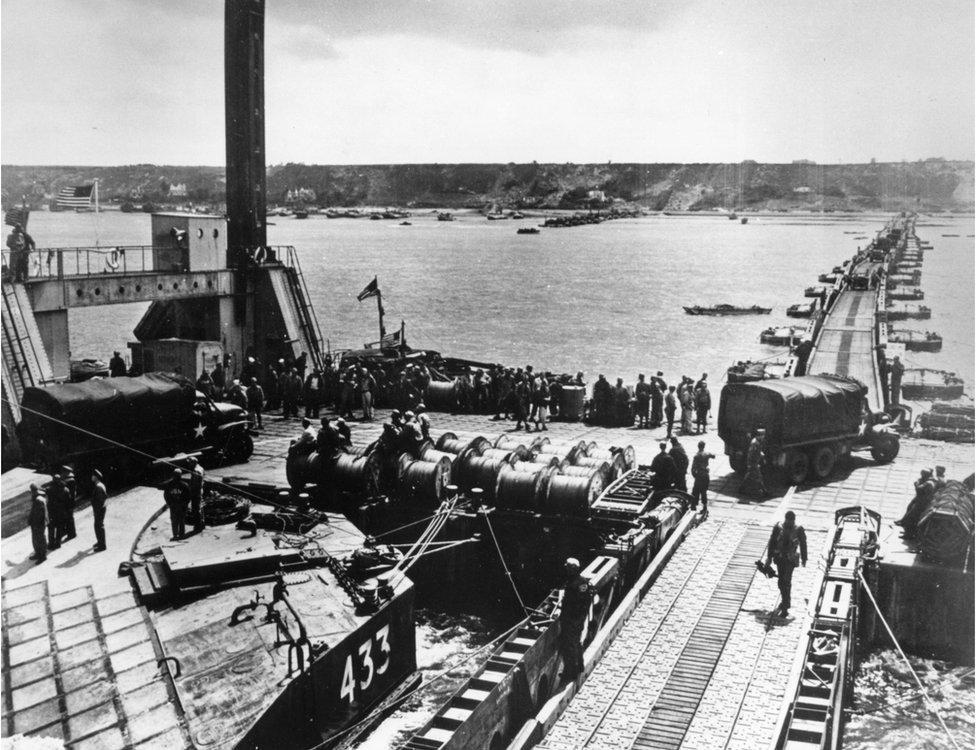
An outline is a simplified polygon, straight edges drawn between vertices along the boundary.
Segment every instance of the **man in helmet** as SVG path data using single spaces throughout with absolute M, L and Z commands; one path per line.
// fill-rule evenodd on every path
M 804 527 L 795 524 L 795 512 L 787 511 L 782 522 L 776 524 L 773 529 L 767 547 L 767 567 L 771 561 L 775 562 L 780 596 L 780 605 L 777 612 L 783 618 L 788 616 L 791 603 L 791 589 L 793 572 L 798 563 L 805 567 L 807 560 L 807 544 Z
M 100 471 L 96 469 L 91 474 L 92 489 L 91 496 L 91 504 L 93 516 L 94 531 L 96 542 L 92 549 L 96 552 L 107 550 L 104 522 L 106 510 L 107 491 L 103 481 L 103 477 Z
M 182 540 L 185 536 L 185 520 L 188 502 L 188 489 L 182 480 L 182 472 L 177 468 L 172 471 L 171 479 L 164 488 L 164 499 L 169 510 L 172 530 L 173 534 L 172 541 Z

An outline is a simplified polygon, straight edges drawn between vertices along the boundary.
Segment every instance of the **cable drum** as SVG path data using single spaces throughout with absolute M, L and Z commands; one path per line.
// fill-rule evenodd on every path
M 428 505 L 435 505 L 440 502 L 446 492 L 445 488 L 450 484 L 451 462 L 446 458 L 442 458 L 437 461 L 416 460 L 407 455 L 402 455 L 398 462 L 398 478 L 401 495 L 404 499 L 416 501 Z
M 533 472 L 520 471 L 510 466 L 505 466 L 498 472 L 495 490 L 495 501 L 501 507 L 527 510 L 537 508 L 549 485 L 550 478 L 555 475 L 555 470 L 549 467 L 539 466 L 539 471 Z
M 548 513 L 564 515 L 583 516 L 587 515 L 590 507 L 600 495 L 606 485 L 605 477 L 599 470 L 595 470 L 590 476 L 558 475 L 553 476 L 550 480 L 542 507 Z
M 470 440 L 460 437 L 456 434 L 451 432 L 445 432 L 437 441 L 435 445 L 436 449 L 443 452 L 458 455 L 466 448 L 473 448 L 477 455 L 481 455 L 486 450 L 490 448 L 491 444 L 483 437 L 479 436 L 475 437 Z
M 548 462 L 524 461 L 515 461 L 512 465 L 512 469 L 525 473 L 538 473 L 546 469 L 553 468 L 558 470 L 559 466 L 558 459 L 553 458 L 556 463 Z
M 372 443 L 365 445 L 353 445 L 349 451 L 351 455 L 358 456 L 363 456 L 367 454 L 370 450 Z
M 538 453 L 531 458 L 530 463 L 552 467 L 559 470 L 569 465 L 565 460 L 556 455 L 545 453 Z
M 380 481 L 380 462 L 374 454 L 358 455 L 342 453 L 338 456 L 334 465 L 333 476 L 337 488 L 344 491 L 361 493 L 366 496 L 379 495 Z
M 524 445 L 517 445 L 510 449 L 498 448 L 491 448 L 485 451 L 481 454 L 483 457 L 497 459 L 504 459 L 510 462 L 515 460 L 524 461 L 529 461 L 532 456 L 529 450 Z
M 621 476 L 627 471 L 624 457 L 620 452 L 610 457 L 609 462 L 607 458 L 599 457 L 586 457 L 578 459 L 575 465 L 594 468 L 604 465 L 609 466 L 609 474 L 608 481 L 614 481 Z
M 576 441 L 566 440 L 560 440 L 556 441 L 550 441 L 545 451 L 549 453 L 563 454 L 568 453 L 572 448 L 576 450 L 577 455 L 588 455 L 587 451 L 589 445 L 586 441 L 580 440 Z
M 568 445 L 561 447 L 560 446 L 548 445 L 544 451 L 539 454 L 541 456 L 555 456 L 568 465 L 576 465 L 582 456 L 578 443 L 576 444 Z
M 442 381 L 430 381 L 427 386 L 424 395 L 424 403 L 428 410 L 439 411 L 452 412 L 456 411 L 458 407 L 457 386 L 455 381 L 446 382 Z
M 476 488 L 482 489 L 485 499 L 494 500 L 498 474 L 505 468 L 511 468 L 512 461 L 501 458 L 495 458 L 480 456 L 471 456 L 462 461 L 460 456 L 456 482 L 464 491 L 470 491 Z
M 420 456 L 422 460 L 430 462 L 437 462 L 446 459 L 449 463 L 451 467 L 450 472 L 452 480 L 453 480 L 456 469 L 455 465 L 456 455 L 438 450 L 431 446 L 426 445 L 421 449 Z
M 514 450 L 518 447 L 528 450 L 533 450 L 544 443 L 541 442 L 548 439 L 544 438 L 531 439 L 527 436 L 516 436 L 504 433 L 497 437 L 493 443 L 494 449 L 507 450 Z
M 594 448 L 586 454 L 591 457 L 602 458 L 609 463 L 612 462 L 614 456 L 618 454 L 622 454 L 625 464 L 625 470 L 630 470 L 636 467 L 636 455 L 632 445 L 628 445 L 621 449 L 612 450 L 614 449 Z
M 600 475 L 605 484 L 609 483 L 611 474 L 610 464 L 604 462 L 598 465 L 588 465 L 566 466 L 562 468 L 561 473 L 566 476 L 590 477 L 596 474 Z

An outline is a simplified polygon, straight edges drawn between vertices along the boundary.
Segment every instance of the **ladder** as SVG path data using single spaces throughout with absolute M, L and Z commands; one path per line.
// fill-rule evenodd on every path
M 303 335 L 310 348 L 308 353 L 312 363 L 319 371 L 324 370 L 323 338 L 307 287 L 298 257 L 293 248 L 289 247 L 288 262 L 285 267 L 285 274 L 288 281 L 289 290 L 293 301 Z
M 34 318 L 25 286 L 20 283 L 4 283 L 2 285 L 3 306 L 2 317 L 3 336 L 2 340 L 3 382 L 8 389 L 8 397 L 19 404 L 25 389 L 53 382 L 53 373 Z

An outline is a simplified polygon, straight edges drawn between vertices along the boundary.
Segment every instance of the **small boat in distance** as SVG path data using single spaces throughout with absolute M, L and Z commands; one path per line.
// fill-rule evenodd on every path
M 907 329 L 889 329 L 888 336 L 888 342 L 893 343 L 904 344 L 907 351 L 917 351 L 936 352 L 941 351 L 943 340 L 939 334 L 927 331 L 925 332 Z
M 789 306 L 786 312 L 788 317 L 801 318 L 807 318 L 811 317 L 816 303 L 812 302 L 810 303 L 799 303 Z
M 517 234 L 524 235 L 530 235 L 539 234 L 540 230 L 535 227 L 522 227 L 517 229 Z
M 451 213 L 447 212 L 439 212 L 437 215 L 437 220 L 442 222 L 447 221 L 454 221 L 455 217 Z
M 726 304 L 721 304 L 710 307 L 694 306 L 684 306 L 685 312 L 690 315 L 704 315 L 719 316 L 740 315 L 769 314 L 772 308 L 765 308 L 755 305 L 748 307 L 743 307 Z
M 743 217 L 740 219 L 740 223 L 743 225 L 747 224 L 748 222 L 748 217 Z

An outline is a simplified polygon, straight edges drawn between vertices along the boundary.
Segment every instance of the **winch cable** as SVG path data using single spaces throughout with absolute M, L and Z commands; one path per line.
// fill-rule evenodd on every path
M 144 458 L 148 458 L 154 462 L 180 469 L 185 470 L 179 463 L 158 457 L 81 427 L 69 423 L 25 406 L 19 405 L 20 409 L 100 440 Z M 209 483 L 225 488 L 233 492 L 250 498 L 261 504 L 268 505 L 279 508 L 295 515 L 300 515 L 313 520 L 316 517 L 272 500 L 255 495 L 239 487 L 226 484 L 219 480 L 208 480 Z M 14 404 L 9 399 L 3 398 L 9 404 Z
M 318 750 L 329 745 L 342 736 L 373 720 L 376 715 L 382 711 L 387 711 L 443 678 L 486 650 L 492 648 L 515 632 L 530 620 L 526 617 L 487 643 L 475 650 L 461 655 L 463 658 L 444 669 L 386 705 L 380 706 L 360 721 L 331 735 L 319 743 L 306 750 Z
M 457 502 L 457 497 L 443 501 L 434 518 L 428 526 L 403 557 L 391 570 L 390 585 L 396 587 L 407 572 L 426 551 L 430 544 L 440 532 L 453 512 Z
M 920 690 L 929 710 L 937 719 L 953 747 L 960 750 L 960 746 L 949 730 L 941 713 L 932 701 L 926 689 L 914 668 L 911 664 L 883 614 L 862 572 L 858 569 L 857 574 L 879 618 L 884 626 L 896 649 L 907 666 Z
M 375 540 L 388 535 L 434 519 L 439 514 L 435 513 L 428 516 L 402 525 L 389 530 L 377 533 L 371 535 Z
M 488 512 L 483 514 L 484 517 L 498 554 L 498 556 L 504 572 L 510 583 L 520 606 L 527 617 L 530 615 L 530 610 L 525 604 L 516 585 L 512 574 L 509 569 L 492 526 Z

